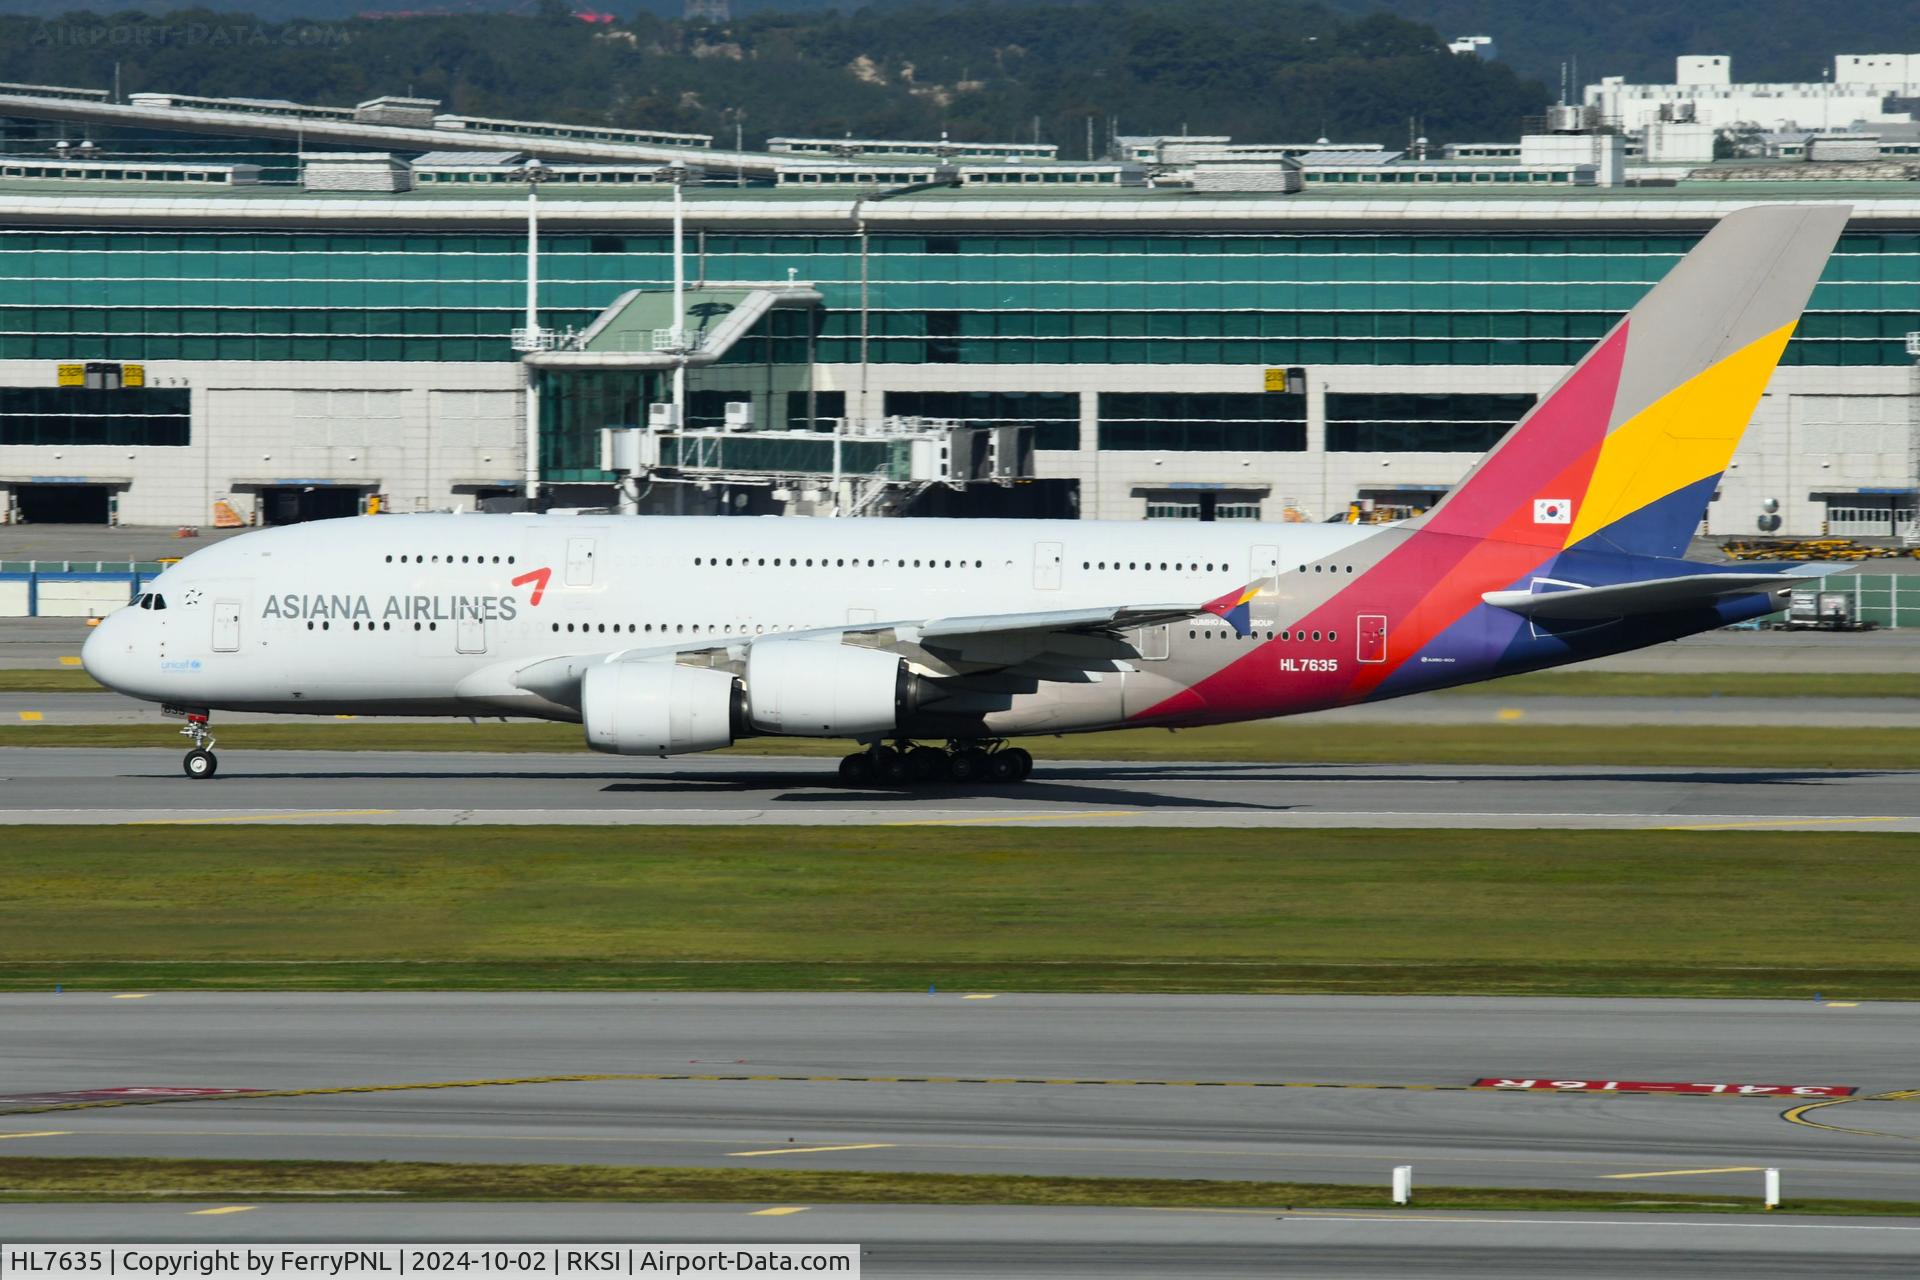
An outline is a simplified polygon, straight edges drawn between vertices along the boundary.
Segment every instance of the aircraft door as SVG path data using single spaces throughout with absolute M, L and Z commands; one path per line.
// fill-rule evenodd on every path
M 572 537 L 567 540 L 564 585 L 571 587 L 587 587 L 593 585 L 596 539 L 589 537 Z
M 1136 648 L 1141 659 L 1149 661 L 1166 660 L 1170 655 L 1170 628 L 1168 624 L 1162 624 L 1155 626 L 1141 628 L 1137 634 Z
M 1362 614 L 1357 616 L 1357 658 L 1360 663 L 1384 663 L 1387 656 L 1387 618 L 1383 615 Z
M 485 618 L 475 609 L 461 609 L 456 622 L 456 652 L 463 654 L 484 654 L 486 650 Z
M 212 648 L 214 652 L 234 653 L 239 651 L 241 642 L 241 619 L 242 607 L 240 602 L 229 600 L 216 600 L 212 615 Z
M 1275 545 L 1258 545 L 1250 548 L 1249 579 L 1251 581 L 1277 576 L 1279 560 L 1279 548 Z
M 1063 544 L 1058 542 L 1034 543 L 1033 576 L 1034 590 L 1059 590 L 1062 582 Z

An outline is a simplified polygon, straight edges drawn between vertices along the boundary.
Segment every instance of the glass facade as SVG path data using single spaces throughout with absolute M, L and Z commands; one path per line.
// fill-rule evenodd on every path
M 1576 361 L 1694 242 L 1691 236 L 1561 235 L 875 235 L 869 244 L 864 325 L 859 244 L 855 236 L 706 235 L 691 239 L 696 276 L 709 280 L 785 279 L 789 267 L 823 292 L 817 361 L 933 364 L 1566 365 Z M 0 231 L 0 357 L 21 359 L 512 360 L 508 336 L 524 308 L 524 237 L 511 235 L 39 230 Z M 1844 237 L 1783 360 L 1788 365 L 1905 365 L 1904 333 L 1920 329 L 1920 235 L 1873 232 Z M 585 327 L 625 289 L 666 286 L 671 270 L 666 236 L 597 234 L 542 237 L 542 320 L 553 327 Z M 769 316 L 761 343 L 741 343 L 728 361 L 804 363 L 810 316 L 785 310 Z
M 1262 393 L 1246 394 L 1100 393 L 1099 447 L 1104 450 L 1228 451 L 1298 452 L 1306 449 L 1306 401 L 1303 395 Z
M 114 390 L 55 387 L 0 387 L 0 445 L 113 446 L 155 446 L 184 447 L 190 444 L 190 390 L 183 388 L 131 388 Z
M 1483 452 L 1491 448 L 1534 405 L 1536 397 L 1526 394 L 1402 394 L 1329 392 L 1326 397 L 1326 447 L 1329 452 Z
M 1071 450 L 1079 448 L 1079 395 L 1070 393 L 1007 392 L 887 392 L 884 413 L 889 416 L 953 419 L 980 425 L 1030 425 L 1035 427 L 1035 448 Z
M 792 391 L 787 394 L 787 413 L 789 429 L 831 431 L 838 421 L 846 418 L 846 393 L 842 391 L 815 391 L 810 398 L 815 417 L 809 418 L 810 397 L 808 391 Z
M 538 374 L 536 383 L 539 399 L 541 474 L 548 480 L 558 482 L 612 482 L 615 474 L 600 470 L 600 429 L 611 426 L 646 426 L 648 403 L 655 398 L 659 375 L 624 370 L 593 370 Z

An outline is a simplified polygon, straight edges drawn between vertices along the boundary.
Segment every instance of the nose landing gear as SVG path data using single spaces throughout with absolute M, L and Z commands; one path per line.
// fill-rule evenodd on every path
M 204 780 L 213 777 L 217 771 L 218 764 L 217 757 L 212 750 L 215 740 L 208 727 L 209 716 L 204 713 L 188 713 L 186 726 L 180 733 L 192 740 L 193 746 L 183 757 L 183 770 L 188 777 L 195 780 Z
M 891 747 L 881 743 L 843 757 L 838 766 L 838 778 L 847 786 L 908 786 L 947 783 L 970 784 L 988 782 L 1007 784 L 1025 781 L 1034 767 L 1033 756 L 1023 748 L 1009 747 L 997 740 L 985 742 L 955 740 L 942 749 L 903 741 Z

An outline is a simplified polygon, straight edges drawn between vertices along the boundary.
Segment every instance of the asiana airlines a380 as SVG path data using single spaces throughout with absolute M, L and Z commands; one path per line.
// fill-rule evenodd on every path
M 850 740 L 838 772 L 851 784 L 1024 779 L 1034 762 L 1014 738 L 1133 727 L 1173 728 L 1283 716 L 1455 686 L 1648 646 L 1774 611 L 1792 569 L 1691 563 L 1683 554 L 1848 216 L 1843 205 L 1750 207 L 1727 216 L 1429 513 L 1391 525 L 426 515 L 326 521 L 247 533 L 187 556 L 91 633 L 82 662 L 100 683 L 186 717 L 186 776 L 215 776 L 211 718 L 220 711 L 429 716 L 507 715 L 579 722 L 594 750 L 656 756 L 705 751 L 764 734 Z

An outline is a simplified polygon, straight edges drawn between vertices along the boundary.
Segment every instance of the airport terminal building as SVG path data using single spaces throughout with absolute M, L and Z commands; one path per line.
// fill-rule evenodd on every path
M 1325 520 L 1359 507 L 1385 517 L 1429 506 L 1724 212 L 1761 200 L 1847 201 L 1854 216 L 1708 515 L 1709 533 L 1890 534 L 1912 518 L 1920 396 L 1909 334 L 1920 331 L 1920 200 L 1911 181 L 1740 181 L 1735 174 L 1620 182 L 1582 165 L 1360 158 L 1234 160 L 1235 191 L 1130 163 L 1071 164 L 1041 154 L 976 157 L 716 152 L 701 138 L 435 116 L 434 104 L 382 99 L 354 111 L 143 96 L 122 105 L 89 91 L 0 86 L 0 511 L 12 519 L 199 525 L 510 502 L 683 511 L 992 514 L 1126 518 Z M 528 325 L 527 158 L 541 157 L 537 315 Z M 674 160 L 683 158 L 686 297 L 671 310 Z M 681 421 L 662 415 L 678 373 L 686 381 Z M 637 429 L 613 449 L 604 429 Z

